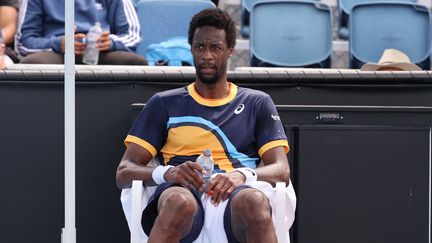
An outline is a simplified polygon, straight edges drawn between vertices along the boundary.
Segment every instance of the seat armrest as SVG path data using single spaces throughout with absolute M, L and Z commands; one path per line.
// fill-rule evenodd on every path
M 131 243 L 140 243 L 141 216 L 141 208 L 142 192 L 142 188 L 143 182 L 140 180 L 134 180 L 133 179 L 131 191 L 132 189 L 132 208 L 131 213 L 132 211 L 131 220 L 131 228 L 130 226 L 131 232 L 130 231 L 131 236 Z
M 278 242 L 288 242 L 286 229 L 287 228 L 286 224 L 287 224 L 285 219 L 286 215 L 286 211 L 285 207 L 286 203 L 286 183 L 284 182 L 277 182 L 276 185 L 276 205 L 274 215 L 275 213 L 275 229 Z

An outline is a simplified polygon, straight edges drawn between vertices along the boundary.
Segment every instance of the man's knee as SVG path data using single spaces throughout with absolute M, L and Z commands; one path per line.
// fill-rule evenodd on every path
M 174 189 L 172 190 L 168 190 L 163 193 L 160 198 L 158 204 L 158 209 L 160 213 L 165 213 L 167 217 L 171 216 L 175 218 L 186 218 L 193 217 L 197 210 L 197 204 L 196 200 L 192 194 L 186 190 L 182 190 Z
M 265 194 L 258 190 L 254 189 L 244 189 L 237 194 L 233 199 L 231 203 L 231 211 L 235 214 L 240 214 L 244 219 L 250 223 L 256 222 L 271 221 L 270 204 L 268 199 Z

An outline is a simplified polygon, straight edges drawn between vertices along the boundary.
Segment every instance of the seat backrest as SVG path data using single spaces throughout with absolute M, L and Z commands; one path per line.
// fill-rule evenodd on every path
M 255 3 L 255 2 L 262 1 L 266 1 L 264 0 L 241 0 L 241 17 L 240 22 L 241 26 L 240 27 L 240 35 L 244 38 L 249 38 L 250 32 L 249 26 L 250 24 L 250 14 L 252 7 Z M 311 0 L 314 1 L 321 1 L 319 0 Z
M 417 3 L 417 0 L 338 0 L 339 20 L 339 37 L 343 39 L 347 39 L 349 34 L 348 29 L 349 16 L 354 5 L 363 3 L 380 2 L 402 2 L 413 3 Z
M 431 27 L 431 19 L 430 11 L 424 6 L 416 4 L 406 3 L 365 3 L 356 5 L 352 8 L 349 29 L 350 32 L 349 41 L 350 68 L 360 68 L 365 62 L 378 62 L 384 50 L 390 48 L 398 49 L 408 55 L 411 61 L 424 69 L 430 69 Z
M 181 36 L 188 36 L 188 30 L 190 21 L 193 15 L 206 8 L 215 8 L 215 4 L 211 1 L 203 0 L 140 0 L 137 5 L 137 14 L 140 22 L 141 30 L 141 41 L 136 52 L 144 57 L 149 45 L 162 42 L 172 37 Z
M 250 13 L 251 9 L 253 5 L 257 0 L 241 0 L 241 9 L 240 28 L 240 35 L 244 38 L 249 38 L 250 30 L 249 31 Z
M 329 6 L 320 2 L 310 1 L 275 0 L 273 1 L 261 1 L 254 4 L 251 11 L 251 18 L 250 27 L 251 31 L 250 40 L 250 57 L 252 66 L 272 66 L 295 67 L 330 67 L 331 63 L 332 47 L 332 16 Z

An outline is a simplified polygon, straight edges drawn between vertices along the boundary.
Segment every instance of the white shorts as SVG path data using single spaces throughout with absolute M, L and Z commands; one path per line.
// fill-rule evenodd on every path
M 203 228 L 194 243 L 228 243 L 228 239 L 224 227 L 224 215 L 228 200 L 221 202 L 216 208 L 211 202 L 209 197 L 205 198 L 202 195 L 201 200 L 204 210 L 205 215 Z M 289 242 L 289 229 L 294 221 L 296 204 L 296 197 L 291 181 L 286 189 L 287 198 L 285 207 L 286 215 L 285 219 L 287 227 L 286 229 L 288 242 Z M 263 192 L 268 198 L 273 209 L 276 202 L 276 190 L 268 182 L 257 181 L 247 184 L 247 185 Z M 121 201 L 128 225 L 130 226 L 131 218 L 131 189 L 122 189 Z M 142 187 L 143 191 L 141 205 L 141 213 L 145 208 L 149 199 L 153 194 L 155 192 L 156 186 L 154 187 Z M 141 228 L 141 243 L 147 242 L 148 237 Z M 275 222 L 275 216 L 273 213 L 272 216 L 273 222 Z

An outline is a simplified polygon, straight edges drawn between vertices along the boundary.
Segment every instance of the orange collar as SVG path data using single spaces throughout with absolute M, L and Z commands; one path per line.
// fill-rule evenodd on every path
M 230 82 L 228 83 L 229 85 L 229 95 L 221 99 L 208 99 L 203 97 L 196 91 L 195 86 L 195 82 L 191 84 L 187 86 L 187 88 L 188 92 L 195 101 L 200 104 L 206 106 L 212 107 L 221 106 L 226 104 L 233 100 L 237 94 L 238 88 L 236 85 Z

